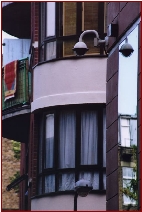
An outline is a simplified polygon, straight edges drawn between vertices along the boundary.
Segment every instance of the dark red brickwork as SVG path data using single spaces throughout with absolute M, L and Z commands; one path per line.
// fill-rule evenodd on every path
M 37 2 L 31 2 L 31 31 L 32 39 L 33 43 L 37 41 L 39 41 L 39 4 L 41 3 Z M 38 63 L 38 48 L 35 48 L 34 51 L 34 62 L 33 66 L 34 65 Z
M 107 184 L 106 194 L 107 206 L 106 204 L 107 210 L 119 210 L 119 200 L 118 177 L 118 155 L 116 150 L 118 150 L 118 75 L 119 67 L 118 63 L 119 59 L 119 52 L 117 47 L 113 52 L 113 53 L 108 56 L 107 71 L 106 99 L 106 112 L 107 118 L 106 122 L 107 128 L 106 136 L 107 142 L 106 150 L 107 154 L 106 156 L 107 160 L 106 168 Z M 118 37 L 124 36 L 124 34 L 132 25 L 140 15 L 140 2 L 108 2 L 107 5 L 107 26 L 112 23 L 114 24 L 118 24 Z M 141 48 L 140 41 L 140 25 L 139 28 L 139 53 L 138 88 L 138 146 L 139 166 L 140 168 L 140 155 L 141 151 L 140 144 L 141 139 L 140 138 L 141 124 L 140 120 L 141 116 L 140 109 L 141 102 L 140 83 L 141 74 L 140 61 L 140 52 Z M 110 37 L 109 40 L 109 46 L 108 51 L 112 49 L 117 42 L 118 38 Z M 140 185 L 140 173 L 138 179 Z M 141 208 L 139 204 L 139 209 Z M 126 17 L 127 14 L 127 19 Z
M 22 151 L 24 155 L 23 156 L 22 160 L 24 161 L 21 165 L 21 173 L 25 172 L 26 168 L 27 169 L 28 175 L 28 179 L 32 178 L 32 185 L 29 189 L 28 187 L 28 195 L 26 200 L 24 196 L 25 192 L 25 187 L 27 187 L 28 183 L 29 182 L 26 182 L 22 184 L 21 185 L 21 191 L 20 208 L 22 210 L 26 210 L 26 209 L 30 210 L 31 208 L 31 197 L 36 195 L 37 187 L 37 157 L 38 133 L 38 122 L 36 119 L 35 113 L 34 115 L 32 112 L 30 120 L 30 128 L 29 141 L 28 146 L 27 146 L 23 144 Z M 39 41 L 39 2 L 31 2 L 31 36 L 32 44 L 34 44 Z M 36 48 L 34 48 L 32 54 L 34 54 L 32 67 L 38 63 L 38 47 Z M 28 159 L 27 165 L 25 165 L 26 163 L 25 158 L 26 160 L 25 152 L 25 148 L 27 152 L 28 151 L 27 155 Z M 33 89 L 32 87 L 31 101 L 32 103 L 33 97 Z M 32 79 L 32 83 L 33 81 L 33 73 L 31 69 Z

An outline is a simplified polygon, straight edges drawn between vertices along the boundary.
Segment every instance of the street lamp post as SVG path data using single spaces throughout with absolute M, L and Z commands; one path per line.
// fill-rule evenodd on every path
M 74 211 L 77 211 L 77 201 L 78 195 L 82 197 L 86 197 L 93 188 L 91 182 L 87 180 L 82 179 L 78 181 L 77 181 L 75 185 L 75 189 L 74 202 Z

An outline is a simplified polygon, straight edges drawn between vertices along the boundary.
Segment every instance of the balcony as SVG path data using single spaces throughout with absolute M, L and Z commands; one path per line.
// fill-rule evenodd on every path
M 28 70 L 28 58 L 25 59 L 19 60 L 18 59 L 17 76 L 17 80 L 16 84 L 17 84 L 15 95 L 15 96 L 9 99 L 5 100 L 4 79 L 4 75 L 3 73 L 2 80 L 2 136 L 7 138 L 25 143 L 28 139 L 29 129 L 30 115 L 31 109 L 30 111 L 30 106 L 31 86 L 31 74 Z
M 30 100 L 31 88 L 31 81 L 30 77 L 31 73 L 29 71 L 28 73 L 27 61 L 28 63 L 28 58 L 21 60 L 18 61 L 17 79 L 17 84 L 16 93 L 15 97 L 10 99 L 6 101 L 4 101 L 5 97 L 4 96 L 4 75 L 2 78 L 2 108 L 3 112 L 7 109 L 12 109 L 14 107 L 23 106 L 21 105 L 29 104 Z
M 2 29 L 9 34 L 19 38 L 30 38 L 31 36 L 31 2 L 23 2 L 19 1 L 21 2 L 3 2 L 2 5 Z

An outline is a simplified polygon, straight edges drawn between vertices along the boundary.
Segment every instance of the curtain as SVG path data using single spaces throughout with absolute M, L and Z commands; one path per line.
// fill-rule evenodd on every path
M 55 175 L 47 175 L 49 176 L 45 176 L 45 193 L 55 192 Z
M 104 108 L 103 115 L 103 167 L 106 167 L 106 111 Z
M 53 168 L 54 150 L 54 114 L 50 114 L 46 116 L 46 148 L 45 163 L 45 168 Z
M 106 173 L 103 173 L 103 189 L 106 190 Z
M 75 180 L 75 174 L 73 173 L 67 173 L 65 174 L 60 174 L 59 179 L 59 191 L 72 190 L 74 190 Z
M 81 115 L 81 165 L 92 165 L 97 164 L 97 160 L 98 154 L 97 155 L 98 149 L 98 131 L 97 116 L 97 112 L 91 111 L 87 112 L 83 112 Z
M 50 60 L 56 58 L 56 41 L 48 43 L 46 45 L 46 60 Z
M 75 166 L 75 138 L 76 132 L 75 132 L 76 127 L 75 120 L 75 113 L 73 112 L 61 112 L 60 116 L 59 127 L 59 168 L 74 168 Z
M 129 119 L 125 118 L 122 118 L 121 121 L 121 146 L 130 147 L 130 123 Z
M 42 159 L 43 151 L 42 146 L 44 138 L 43 135 L 43 127 L 44 121 L 43 123 L 44 117 L 42 116 L 40 120 L 40 132 L 39 147 L 39 173 L 43 172 L 42 171 Z
M 93 190 L 98 190 L 99 188 L 99 172 L 81 172 L 79 175 L 79 180 L 83 179 L 86 180 L 90 181 L 93 187 Z
M 131 142 L 131 146 L 134 145 L 138 146 L 137 145 L 137 119 L 130 119 L 130 130 Z

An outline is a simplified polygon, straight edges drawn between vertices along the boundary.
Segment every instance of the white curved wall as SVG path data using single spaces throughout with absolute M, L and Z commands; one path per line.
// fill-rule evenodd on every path
M 60 196 L 48 197 L 44 197 L 36 199 L 32 199 L 31 204 L 31 210 L 36 211 L 47 210 L 45 211 L 58 210 L 62 211 L 66 210 L 70 210 L 73 211 L 74 209 L 74 196 L 72 195 L 58 195 Z M 106 196 L 104 195 L 94 194 L 90 194 L 86 197 L 79 197 L 78 195 L 77 202 L 77 210 L 86 211 L 90 210 L 95 211 L 99 210 L 104 211 L 106 210 Z
M 31 105 L 31 111 L 41 108 L 58 105 L 74 104 L 93 103 L 105 103 L 106 101 L 106 58 L 81 58 L 83 59 L 67 60 L 62 60 L 54 62 L 51 62 L 37 66 L 34 70 L 33 75 L 33 101 Z

